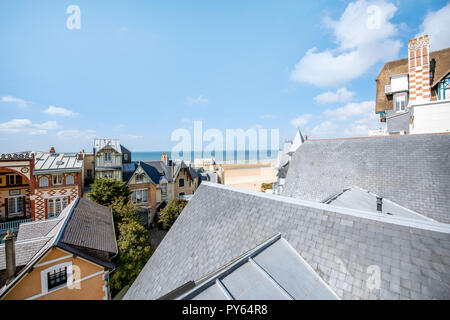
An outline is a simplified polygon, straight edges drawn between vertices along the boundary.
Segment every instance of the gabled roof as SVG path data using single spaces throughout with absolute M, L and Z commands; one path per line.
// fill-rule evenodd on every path
M 83 165 L 83 160 L 78 160 L 78 154 L 74 153 L 54 153 L 54 154 L 46 152 L 35 152 L 35 163 L 34 167 L 33 174 L 39 174 L 57 172 L 81 172 Z
M 190 281 L 197 283 L 278 233 L 279 233 L 341 299 L 396 299 L 401 298 L 424 299 L 450 299 L 450 290 L 448 272 L 450 265 L 450 226 L 437 222 L 419 221 L 402 217 L 380 216 L 373 213 L 337 207 L 330 205 L 241 189 L 223 185 L 203 182 L 197 190 L 126 294 L 124 299 L 157 299 Z M 369 271 L 380 276 L 379 287 L 367 285 Z
M 152 181 L 155 184 L 159 184 L 161 177 L 161 176 L 158 170 L 154 167 L 144 162 L 140 161 L 139 164 L 141 167 L 146 173 Z
M 131 151 L 130 151 L 122 145 L 120 143 L 120 148 L 122 153 L 131 153 Z
M 297 128 L 297 132 L 295 137 L 289 150 L 288 154 L 291 155 L 297 151 L 297 150 L 304 142 L 305 141 L 301 133 L 299 128 Z
M 159 160 L 155 160 L 157 161 L 146 161 L 145 163 L 157 169 L 160 175 L 165 177 L 168 182 L 173 182 L 172 173 L 172 169 L 171 167 L 166 165 L 163 161 Z
M 386 62 L 379 74 L 376 80 L 377 84 L 376 91 L 376 112 L 393 109 L 392 97 L 388 97 L 385 93 L 385 85 L 389 85 L 391 76 L 402 74 L 408 74 L 408 61 L 407 57 L 402 59 Z M 435 59 L 436 63 L 434 75 L 431 85 L 433 87 L 444 77 L 450 72 L 450 48 L 438 50 L 439 51 L 430 52 L 430 60 Z
M 283 195 L 296 198 L 321 202 L 346 188 L 357 186 L 390 200 L 399 205 L 440 222 L 450 223 L 450 197 L 448 196 L 450 188 L 450 133 L 437 134 L 408 135 L 312 140 L 307 140 L 297 152 L 293 155 L 287 175 Z
M 15 243 L 16 267 L 24 266 L 12 282 L 0 289 L 0 297 L 6 293 L 11 288 L 53 247 L 58 247 L 110 269 L 114 267 L 110 258 L 105 258 L 104 252 L 112 256 L 118 254 L 112 213 L 111 209 L 95 203 L 85 198 L 78 197 L 63 210 L 57 218 L 49 220 L 24 223 L 20 225 L 17 239 Z M 0 270 L 5 268 L 5 247 L 3 243 L 0 247 Z
M 116 151 L 117 153 L 122 154 L 122 149 L 120 144 L 120 140 L 114 139 L 108 139 L 104 138 L 106 139 L 95 139 L 94 142 L 94 152 L 96 153 L 100 151 L 105 148 L 112 149 Z

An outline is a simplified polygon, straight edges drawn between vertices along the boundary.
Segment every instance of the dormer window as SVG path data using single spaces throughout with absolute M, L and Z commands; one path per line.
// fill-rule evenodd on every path
M 396 112 L 402 112 L 406 111 L 407 100 L 406 93 L 400 93 L 394 95 L 394 107 Z
M 53 180 L 53 185 L 62 185 L 63 181 L 63 179 L 62 175 L 54 175 L 52 176 Z
M 136 177 L 136 183 L 140 183 L 144 181 L 144 174 L 137 174 Z

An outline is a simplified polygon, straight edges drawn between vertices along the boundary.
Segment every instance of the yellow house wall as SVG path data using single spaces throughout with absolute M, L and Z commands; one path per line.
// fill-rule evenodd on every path
M 95 264 L 78 257 L 73 257 L 70 253 L 54 247 L 50 252 L 41 259 L 35 266 L 32 271 L 23 277 L 3 298 L 6 300 L 22 300 L 42 293 L 41 284 L 41 271 L 46 269 L 52 266 L 71 261 L 73 266 L 78 266 L 80 270 L 80 275 L 73 280 L 80 279 L 104 270 L 104 268 Z M 70 289 L 66 287 L 48 293 L 38 298 L 39 300 L 56 299 L 72 300 L 73 299 L 90 299 L 94 300 L 103 298 L 105 294 L 103 287 L 107 283 L 102 278 L 103 273 L 89 279 L 81 281 L 79 285 L 79 289 Z M 55 259 L 65 257 L 70 255 L 70 257 L 38 267 L 36 265 L 51 261 Z

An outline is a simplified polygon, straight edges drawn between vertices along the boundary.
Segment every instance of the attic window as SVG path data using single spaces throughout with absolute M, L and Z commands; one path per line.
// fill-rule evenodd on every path
M 47 277 L 48 289 L 50 289 L 66 283 L 67 283 L 67 267 L 63 267 L 65 268 L 60 268 L 47 273 Z

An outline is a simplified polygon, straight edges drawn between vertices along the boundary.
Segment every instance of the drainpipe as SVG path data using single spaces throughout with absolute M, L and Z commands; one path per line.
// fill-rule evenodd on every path
M 9 284 L 15 278 L 16 266 L 15 251 L 13 230 L 8 230 L 6 235 L 3 240 L 4 240 L 5 244 L 6 272 L 6 284 Z

